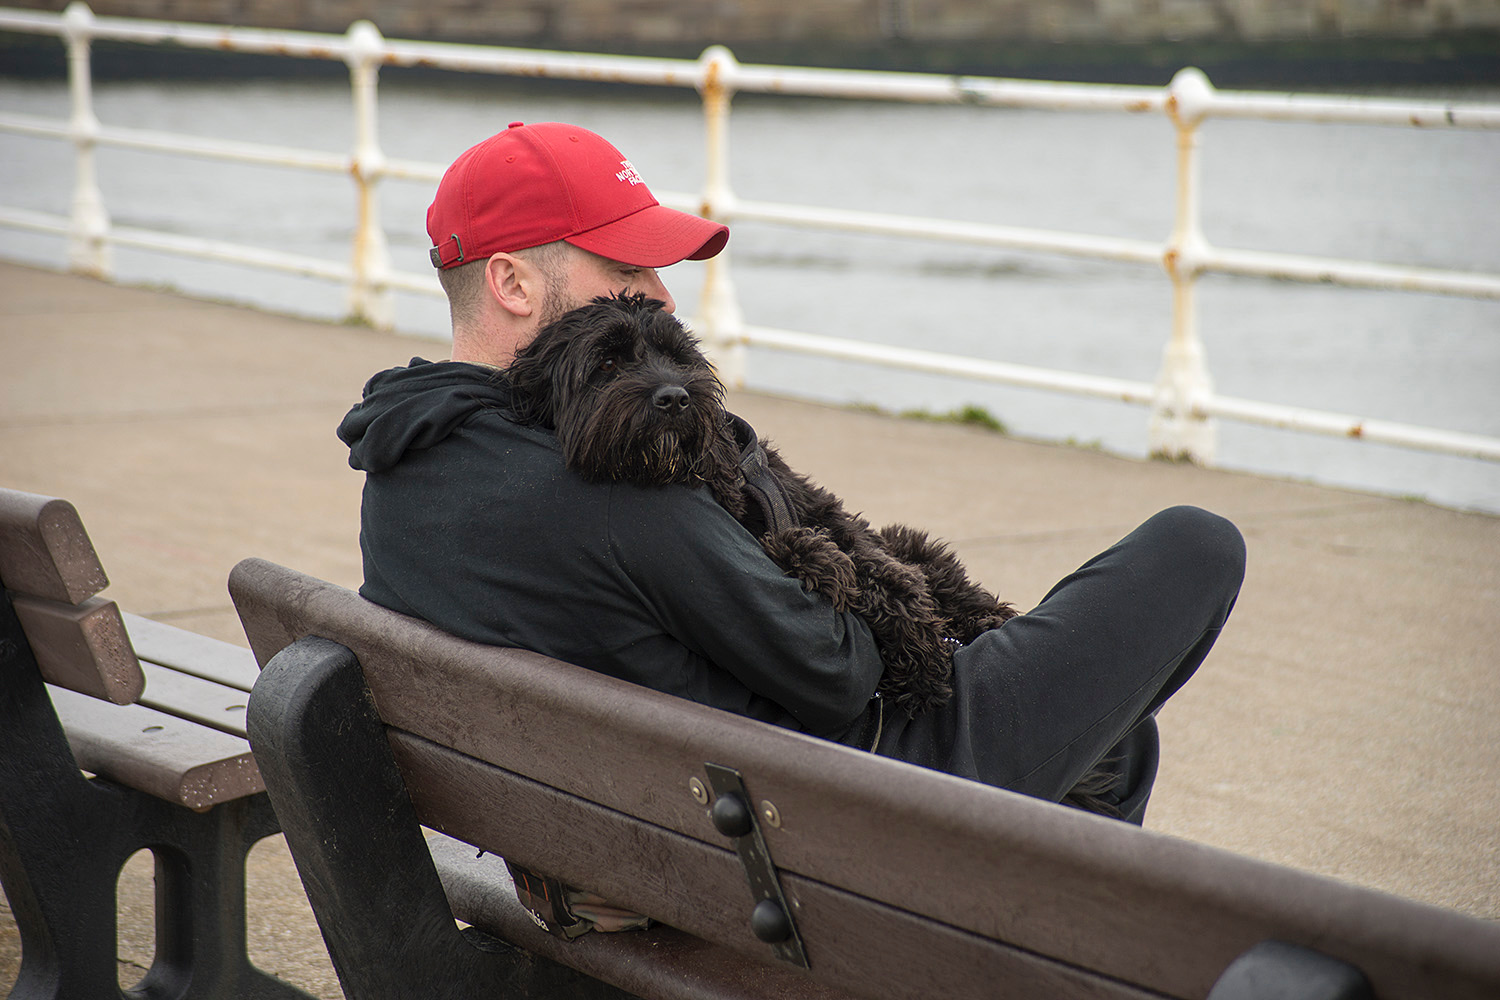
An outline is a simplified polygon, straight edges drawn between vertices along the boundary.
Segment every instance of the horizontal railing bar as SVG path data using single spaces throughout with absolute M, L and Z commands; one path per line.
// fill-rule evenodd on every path
M 997 382 L 1029 388 L 1046 389 L 1142 405 L 1150 405 L 1155 389 L 1151 384 L 1101 376 L 1094 376 L 908 348 L 897 347 L 756 326 L 745 326 L 739 339 L 749 345 L 832 358 L 864 362 L 888 367 Z
M 348 43 L 345 35 L 299 31 L 217 26 L 195 23 L 103 16 L 92 16 L 87 21 L 76 24 L 77 29 L 87 38 L 148 44 L 170 42 L 184 47 L 340 60 L 345 59 Z M 0 9 L 0 29 L 29 33 L 64 35 L 70 28 L 66 14 L 40 15 L 12 9 Z
M 332 173 L 348 173 L 353 168 L 350 155 L 174 133 L 102 125 L 90 130 L 89 135 L 95 144 L 155 152 L 174 153 L 203 158 L 272 165 Z M 20 114 L 0 113 L 0 131 L 66 140 L 74 139 L 74 130 L 68 122 Z
M 109 244 L 150 250 L 184 256 L 250 265 L 256 267 L 347 283 L 353 278 L 352 268 L 348 265 L 281 251 L 122 226 L 112 226 L 106 239 Z
M 1480 435 L 1433 429 L 1412 425 L 1229 397 L 1214 396 L 1201 406 L 1204 414 L 1277 428 L 1414 448 L 1491 461 L 1500 461 L 1500 439 Z
M 377 172 L 382 176 L 395 179 L 436 183 L 440 181 L 446 169 L 443 165 L 419 161 L 392 158 L 386 160 L 383 167 Z
M 73 135 L 71 128 L 66 120 L 58 119 L 48 119 L 30 115 L 0 112 L 0 131 L 23 135 L 70 140 Z
M 1500 275 L 1496 275 L 1271 252 L 1215 248 L 1203 251 L 1197 259 L 1203 270 L 1245 276 L 1266 277 L 1312 283 L 1330 283 L 1353 287 L 1393 289 L 1466 297 L 1500 299 Z
M 717 81 L 731 91 L 933 103 L 970 104 L 1049 110 L 1149 112 L 1166 110 L 1171 99 L 1167 88 L 1037 81 L 993 77 L 739 64 L 729 58 Z M 372 55 L 386 65 L 421 66 L 509 75 L 702 88 L 707 71 L 706 61 L 592 54 L 421 41 L 383 40 Z M 1500 107 L 1489 104 L 1210 90 L 1196 99 L 1194 111 L 1207 117 L 1375 124 L 1429 128 L 1500 128 Z M 348 35 L 217 26 L 96 16 L 78 28 L 90 37 L 141 43 L 171 42 L 187 47 L 330 59 L 348 59 L 355 48 Z M 0 8 L 0 28 L 33 33 L 65 34 L 65 16 Z
M 1054 253 L 1085 258 L 1161 264 L 1165 245 L 1126 239 L 1007 227 L 758 202 L 738 202 L 729 216 L 734 219 L 872 234 L 912 237 Z M 1196 265 L 1209 272 L 1376 289 L 1395 289 L 1463 297 L 1500 299 L 1500 276 L 1247 250 L 1209 249 L 1193 260 Z M 662 203 L 692 207 L 693 199 L 687 194 L 663 192 Z M 423 180 L 416 172 L 440 168 L 411 162 L 400 176 Z M 416 290 L 426 295 L 432 289 L 425 285 Z M 388 165 L 383 174 L 398 176 Z
M 1153 405 L 1155 386 L 1145 383 L 883 345 L 761 327 L 746 327 L 740 340 L 751 346 L 1043 390 L 1054 391 L 1145 406 Z M 1492 461 L 1500 461 L 1500 439 L 1301 408 L 1214 395 L 1202 404 L 1198 416 L 1213 416 L 1272 427 L 1427 450 Z
M 289 167 L 329 173 L 350 173 L 353 161 L 349 155 L 254 143 L 102 125 L 95 134 L 95 141 L 100 144 L 146 151 L 178 153 L 194 157 Z
M 1426 128 L 1457 128 L 1490 129 L 1500 128 L 1500 105 L 1472 102 L 1442 102 L 1397 100 L 1377 97 L 1335 96 L 1239 91 L 1215 91 L 1206 111 L 1208 116 L 1224 119 L 1288 120 L 1312 123 L 1334 123 L 1403 126 Z
M 828 229 L 876 235 L 915 237 L 1019 249 L 1037 250 L 1084 257 L 1121 260 L 1160 265 L 1165 251 L 1162 244 L 1139 240 L 985 224 L 757 201 L 737 200 L 725 209 L 716 208 L 716 214 L 731 221 L 757 221 L 805 228 Z
M 221 261 L 347 282 L 353 273 L 349 266 L 274 250 L 136 228 L 114 226 L 104 238 L 106 243 L 186 256 L 200 256 Z M 67 236 L 72 232 L 70 220 L 64 217 L 0 206 L 0 226 Z M 434 276 L 392 271 L 385 277 L 384 285 L 391 288 L 438 297 L 444 296 L 441 287 Z
M 798 227 L 937 240 L 1062 254 L 1077 257 L 1161 264 L 1169 248 L 1168 244 L 1121 238 L 1062 232 L 786 204 L 737 200 L 715 214 L 727 221 L 756 221 Z M 1387 288 L 1466 297 L 1500 298 L 1500 275 L 1454 271 L 1260 251 L 1212 248 L 1200 251 L 1191 261 L 1180 259 L 1179 269 L 1190 264 L 1204 271 L 1369 288 Z
M 387 40 L 379 58 L 384 65 L 437 67 L 449 70 L 610 83 L 688 87 L 699 87 L 704 75 L 703 65 L 696 60 L 577 53 L 457 43 Z
M 701 214 L 706 214 L 706 207 L 701 196 L 680 192 L 664 191 L 653 191 L 660 204 L 683 211 Z
M 279 166 L 342 174 L 353 171 L 353 158 L 347 154 L 336 153 L 113 126 L 100 126 L 90 132 L 97 144 L 157 152 L 178 153 L 205 158 Z M 0 112 L 0 131 L 70 141 L 75 134 L 67 121 Z M 439 182 L 444 171 L 442 165 L 401 159 L 389 159 L 367 171 L 367 176 L 426 182 Z
M 790 95 L 892 100 L 928 103 L 973 104 L 1021 108 L 1145 112 L 1164 109 L 1166 97 L 1164 88 L 1100 84 L 1057 83 L 993 77 L 957 76 L 891 71 L 851 70 L 744 64 L 731 67 L 723 82 L 737 91 Z
M 0 29 L 21 33 L 58 35 L 62 34 L 62 20 L 60 14 L 11 8 L 0 8 Z
M 69 218 L 0 205 L 0 226 L 39 232 L 52 233 L 66 236 L 72 232 L 72 224 Z
M 446 297 L 434 271 L 423 275 L 406 272 L 389 272 L 385 284 L 390 288 L 440 298 Z
M 1111 111 L 1138 113 L 1166 111 L 1170 99 L 1168 88 L 1039 81 L 994 77 L 962 76 L 947 77 L 930 74 L 751 65 L 736 65 L 724 82 L 735 89 L 767 93 L 981 105 L 1036 110 Z M 1287 120 L 1323 123 L 1378 124 L 1436 128 L 1500 129 L 1500 106 L 1479 103 L 1414 101 L 1349 96 L 1325 97 L 1316 95 L 1213 91 L 1201 98 L 1200 108 L 1205 117 Z

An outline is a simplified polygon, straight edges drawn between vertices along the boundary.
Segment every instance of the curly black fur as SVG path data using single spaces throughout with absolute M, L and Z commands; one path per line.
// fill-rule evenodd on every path
M 846 510 L 839 498 L 791 469 L 773 447 L 765 446 L 767 463 L 791 510 L 796 527 L 769 531 L 758 505 L 747 500 L 740 451 L 724 407 L 722 385 L 690 334 L 656 301 L 637 295 L 596 300 L 546 326 L 508 369 L 517 419 L 555 429 L 569 466 L 593 481 L 626 481 L 646 485 L 703 484 L 723 507 L 755 533 L 775 563 L 810 589 L 827 595 L 840 610 L 854 610 L 869 623 L 886 667 L 880 690 L 907 711 L 917 713 L 951 697 L 952 650 L 1015 615 L 1015 609 L 969 581 L 959 561 L 945 545 L 906 525 L 893 525 L 877 532 L 861 517 Z
M 546 326 L 507 370 L 512 392 L 512 414 L 520 421 L 556 431 L 568 465 L 589 480 L 706 486 L 719 503 L 754 534 L 777 566 L 844 610 L 853 610 L 868 621 L 886 667 L 879 689 L 906 711 L 915 714 L 951 698 L 952 650 L 1017 615 L 1015 608 L 972 582 L 950 548 L 917 529 L 897 523 L 875 532 L 863 518 L 846 510 L 839 498 L 791 469 L 775 449 L 762 441 L 769 469 L 786 499 L 797 526 L 772 532 L 759 506 L 747 497 L 740 448 L 724 405 L 724 388 L 692 336 L 657 301 L 638 295 L 597 299 Z M 1119 816 L 1106 798 L 1115 778 L 1101 766 L 1086 776 L 1062 801 L 1078 809 Z
M 520 422 L 555 429 L 568 466 L 594 481 L 624 481 L 643 485 L 708 484 L 717 496 L 731 488 L 736 451 L 724 434 L 723 387 L 694 341 L 658 301 L 637 295 L 621 298 L 601 298 L 545 326 L 507 370 L 512 392 L 511 410 Z

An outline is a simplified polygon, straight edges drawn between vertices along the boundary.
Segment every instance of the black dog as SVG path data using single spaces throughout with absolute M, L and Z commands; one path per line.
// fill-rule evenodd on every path
M 861 517 L 847 512 L 838 497 L 791 470 L 774 449 L 757 441 L 748 424 L 724 410 L 724 388 L 692 336 L 656 301 L 638 295 L 597 299 L 544 327 L 508 370 L 516 419 L 555 430 L 568 466 L 592 481 L 624 481 L 643 485 L 704 484 L 718 502 L 755 535 L 774 562 L 806 586 L 827 596 L 841 610 L 852 609 L 869 623 L 885 665 L 880 691 L 907 711 L 917 713 L 951 697 L 952 651 L 1017 614 L 1014 608 L 970 581 L 954 553 L 919 530 L 896 524 L 877 532 Z

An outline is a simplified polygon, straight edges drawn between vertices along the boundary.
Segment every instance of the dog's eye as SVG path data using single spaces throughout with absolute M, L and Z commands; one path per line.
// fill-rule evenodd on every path
M 598 366 L 598 370 L 602 373 L 607 374 L 612 374 L 618 369 L 618 363 L 616 357 L 610 356 L 601 360 Z

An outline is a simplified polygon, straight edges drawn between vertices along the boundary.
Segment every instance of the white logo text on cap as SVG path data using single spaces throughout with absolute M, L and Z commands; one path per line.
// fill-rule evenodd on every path
M 622 182 L 627 182 L 633 186 L 644 183 L 643 179 L 636 170 L 629 160 L 627 159 L 619 161 L 624 169 L 616 173 L 616 179 Z

